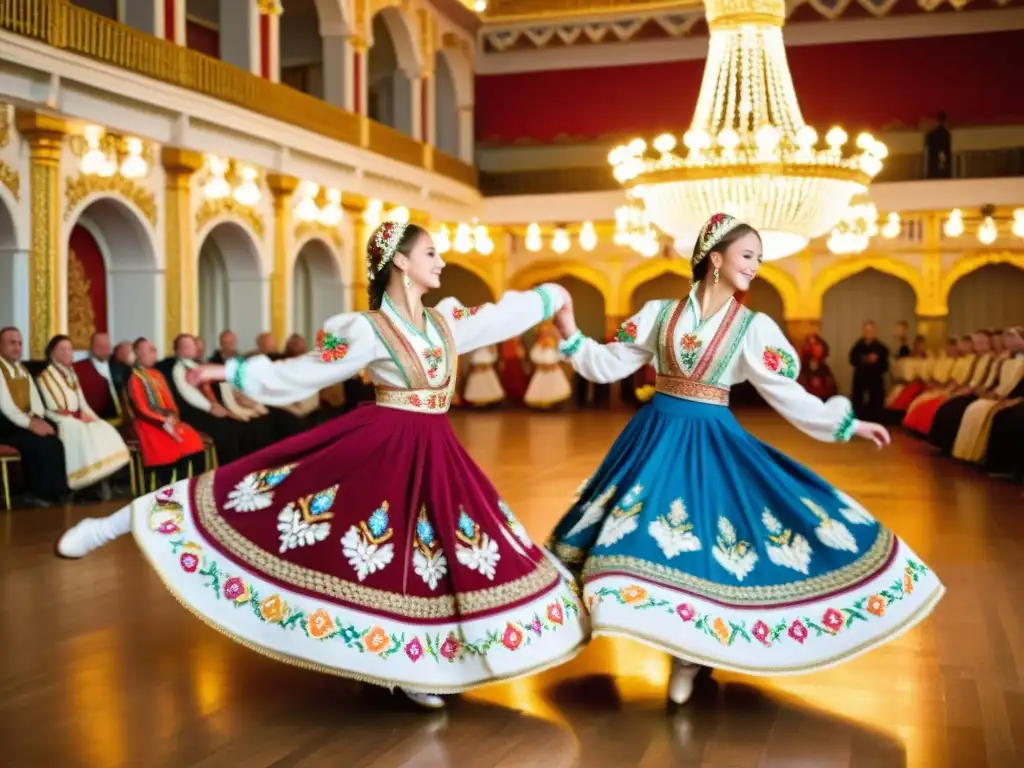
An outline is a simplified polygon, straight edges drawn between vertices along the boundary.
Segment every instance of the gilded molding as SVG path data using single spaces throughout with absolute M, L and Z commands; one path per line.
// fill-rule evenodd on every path
M 238 204 L 231 196 L 216 200 L 205 200 L 199 208 L 196 214 L 196 232 L 201 231 L 212 221 L 222 215 L 226 215 L 241 219 L 251 228 L 260 240 L 264 239 L 265 229 L 263 218 L 254 209 Z
M 20 200 L 20 173 L 2 160 L 0 160 L 0 184 L 7 187 L 16 201 Z
M 330 243 L 336 248 L 340 250 L 343 246 L 343 239 L 340 231 L 335 227 L 331 227 L 318 222 L 300 222 L 294 227 L 293 238 L 296 244 L 302 243 L 304 241 L 311 238 L 318 238 L 326 241 Z
M 29 263 L 30 316 L 29 343 L 31 357 L 43 358 L 46 345 L 51 337 L 60 331 L 63 319 L 63 287 L 60 268 L 61 234 L 59 211 L 59 174 L 62 149 L 67 127 L 62 118 L 33 111 L 16 110 L 17 129 L 30 143 L 29 193 L 31 221 Z
M 161 160 L 165 173 L 165 349 L 169 349 L 178 333 L 193 331 L 195 326 L 198 278 L 196 255 L 193 251 L 191 216 L 191 183 L 193 175 L 203 167 L 204 159 L 200 153 L 176 147 L 162 147 Z
M 80 174 L 66 179 L 64 221 L 69 220 L 83 200 L 94 194 L 109 194 L 124 198 L 132 203 L 144 216 L 155 229 L 159 217 L 155 194 L 130 179 L 119 175 L 104 177 Z

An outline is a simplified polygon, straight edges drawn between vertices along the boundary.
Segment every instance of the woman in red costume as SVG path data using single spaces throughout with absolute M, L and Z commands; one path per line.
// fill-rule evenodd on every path
M 801 372 L 799 383 L 811 394 L 824 401 L 837 395 L 838 390 L 835 378 L 826 361 L 829 355 L 829 345 L 816 333 L 812 333 L 805 340 L 801 350 Z
M 516 405 L 522 405 L 528 383 L 528 379 L 525 368 L 526 353 L 520 336 L 505 341 L 501 346 L 500 353 L 499 374 L 505 394 L 506 402 Z

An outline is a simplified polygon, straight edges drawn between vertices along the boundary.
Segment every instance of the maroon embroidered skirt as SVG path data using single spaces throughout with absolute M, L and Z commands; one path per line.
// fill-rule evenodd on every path
M 544 551 L 533 544 L 507 505 L 458 442 L 446 417 L 369 405 L 196 479 L 182 481 L 133 502 L 133 529 L 137 541 L 173 594 L 204 621 L 254 650 L 297 665 L 391 687 L 441 693 L 457 691 L 538 671 L 571 658 L 588 639 L 587 620 L 569 582 Z

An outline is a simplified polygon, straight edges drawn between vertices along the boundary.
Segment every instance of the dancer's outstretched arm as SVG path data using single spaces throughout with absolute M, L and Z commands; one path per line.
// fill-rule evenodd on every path
M 188 373 L 189 380 L 196 384 L 206 381 L 227 381 L 250 398 L 266 405 L 277 406 L 289 405 L 312 395 L 324 388 L 352 378 L 371 363 L 388 357 L 387 350 L 379 340 L 369 319 L 361 313 L 346 313 L 328 318 L 318 336 L 315 349 L 299 357 L 273 362 L 263 354 L 246 359 L 235 358 L 224 365 L 205 365 L 192 368 Z
M 855 419 L 850 401 L 839 395 L 824 402 L 807 392 L 797 381 L 799 374 L 799 357 L 775 322 L 766 315 L 757 314 L 743 342 L 738 381 L 749 380 L 772 407 L 798 429 L 818 440 L 825 442 L 848 442 L 854 435 L 870 440 L 880 447 L 890 442 L 889 434 L 883 426 Z
M 549 282 L 529 291 L 506 291 L 497 302 L 466 308 L 455 298 L 446 298 L 437 304 L 436 309 L 444 318 L 452 330 L 457 349 L 460 355 L 519 336 L 526 331 L 551 317 L 569 302 L 568 293 L 562 286 Z
M 618 330 L 614 342 L 603 344 L 584 336 L 577 327 L 571 312 L 562 310 L 556 318 L 556 326 L 564 339 L 558 348 L 570 361 L 576 371 L 586 379 L 599 383 L 609 383 L 626 378 L 650 362 L 656 353 L 658 320 L 665 308 L 672 305 L 671 301 L 658 300 L 646 303 L 641 310 L 623 323 Z

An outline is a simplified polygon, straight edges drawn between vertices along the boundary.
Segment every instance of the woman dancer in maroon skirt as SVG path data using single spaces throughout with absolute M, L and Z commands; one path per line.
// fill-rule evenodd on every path
M 457 441 L 445 415 L 454 392 L 457 355 L 516 336 L 552 315 L 567 299 L 556 284 L 504 295 L 498 303 L 466 309 L 452 298 L 424 311 L 421 295 L 439 286 L 443 263 L 428 233 L 418 226 L 388 223 L 376 229 L 368 249 L 372 311 L 335 316 L 327 321 L 313 353 L 274 363 L 263 356 L 196 368 L 191 375 L 196 382 L 226 380 L 251 397 L 269 405 L 287 404 L 368 369 L 376 387 L 376 403 L 192 480 L 184 480 L 143 497 L 109 518 L 84 520 L 65 534 L 57 548 L 65 556 L 80 557 L 130 529 L 153 567 L 182 603 L 208 624 L 261 653 L 301 666 L 402 690 L 423 707 L 443 706 L 439 696 L 538 671 L 573 657 L 588 639 L 587 619 L 561 570 L 530 539 L 507 505 Z

